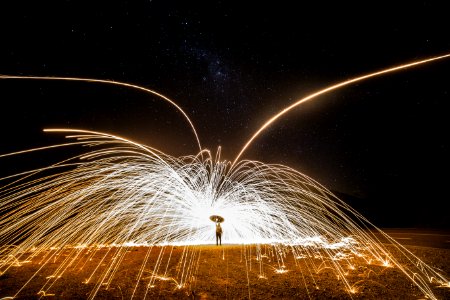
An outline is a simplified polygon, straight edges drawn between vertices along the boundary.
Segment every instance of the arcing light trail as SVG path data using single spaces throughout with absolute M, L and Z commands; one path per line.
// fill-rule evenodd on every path
M 413 67 L 419 65 L 442 59 L 450 57 L 450 54 L 445 54 L 447 55 L 438 56 L 397 66 L 375 72 L 344 81 L 331 86 L 325 88 L 309 95 L 299 100 L 285 108 L 273 116 L 262 125 L 251 137 L 240 151 L 233 162 L 233 166 L 236 163 L 245 151 L 256 138 L 267 128 L 279 118 L 293 109 L 306 102 L 314 99 L 319 96 L 351 84 L 382 75 L 393 72 Z
M 449 287 L 449 280 L 378 229 L 362 216 L 313 179 L 287 166 L 238 159 L 258 134 L 282 115 L 296 106 L 316 96 L 356 81 L 450 56 L 446 55 L 377 72 L 332 86 L 295 103 L 272 118 L 249 141 L 233 163 L 220 159 L 220 151 L 215 157 L 207 150 L 202 150 L 196 155 L 173 157 L 158 150 L 111 134 L 73 129 L 51 129 L 46 131 L 67 133 L 72 142 L 56 146 L 73 148 L 81 151 L 79 155 L 43 168 L 8 176 L 0 180 L 6 183 L 0 190 L 0 275 L 24 263 L 38 258 L 42 266 L 13 296 L 18 296 L 46 265 L 58 260 L 59 265 L 40 290 L 39 295 L 50 295 L 55 284 L 71 267 L 88 264 L 100 249 L 108 249 L 84 283 L 95 283 L 88 298 L 94 298 L 101 288 L 110 286 L 129 248 L 138 245 L 147 245 L 148 251 L 142 263 L 131 298 L 135 297 L 140 281 L 146 280 L 146 291 L 154 287 L 158 281 L 171 281 L 178 288 L 188 288 L 195 279 L 195 273 L 201 263 L 200 252 L 195 245 L 212 244 L 214 237 L 214 227 L 209 218 L 213 215 L 222 216 L 226 221 L 222 224 L 224 241 L 243 245 L 256 244 L 260 278 L 266 278 L 267 269 L 262 248 L 270 244 L 274 265 L 273 273 L 286 274 L 285 262 L 287 252 L 299 259 L 304 259 L 312 272 L 318 272 L 323 268 L 331 268 L 350 294 L 356 292 L 355 283 L 346 278 L 347 269 L 360 262 L 375 265 L 396 267 L 429 298 L 436 299 L 432 290 L 433 284 Z M 171 255 L 163 250 L 180 244 L 184 249 L 175 274 L 167 274 Z M 380 233 L 395 246 L 396 257 L 379 241 L 373 231 Z M 151 265 L 149 261 L 150 253 L 155 246 L 162 247 L 155 263 Z M 38 154 L 54 146 L 11 154 Z M 406 267 L 401 261 L 408 261 L 410 266 Z M 315 259 L 323 262 L 316 266 Z M 152 274 L 148 279 L 144 273 Z
M 56 77 L 34 76 L 22 76 L 4 75 L 0 75 L 0 79 L 17 79 L 24 80 L 22 79 L 31 80 L 36 80 L 59 81 L 75 81 L 93 83 L 100 83 L 104 84 L 121 86 L 146 92 L 154 95 L 160 98 L 169 103 L 173 106 L 182 114 L 189 124 L 194 134 L 200 151 L 202 150 L 199 137 L 195 128 L 191 120 L 183 109 L 179 105 L 169 98 L 160 93 L 150 89 L 140 86 L 128 83 L 117 81 L 108 80 L 100 79 L 82 78 L 72 77 Z

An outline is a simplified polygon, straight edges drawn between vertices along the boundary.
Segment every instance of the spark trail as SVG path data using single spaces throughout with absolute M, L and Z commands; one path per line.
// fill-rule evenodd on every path
M 239 159 L 251 144 L 260 134 L 277 120 L 288 112 L 306 102 L 313 100 L 322 95 L 352 84 L 358 82 L 375 77 L 380 76 L 385 74 L 410 68 L 416 66 L 428 63 L 434 61 L 444 59 L 450 57 L 450 54 L 445 54 L 447 55 L 438 56 L 397 66 L 385 69 L 354 78 L 329 86 L 323 89 L 313 93 L 295 102 L 277 113 L 264 123 L 251 137 L 245 144 L 238 154 L 233 162 L 233 165 L 239 161 Z
M 183 109 L 179 105 L 169 98 L 160 93 L 155 91 L 138 85 L 117 81 L 108 80 L 100 79 L 84 78 L 72 77 L 56 77 L 34 76 L 24 76 L 2 75 L 0 73 L 0 79 L 28 80 L 34 80 L 57 81 L 75 81 L 93 83 L 98 83 L 112 85 L 120 86 L 133 89 L 139 90 L 156 96 L 171 104 L 173 106 L 181 113 L 189 124 L 194 134 L 200 151 L 202 150 L 199 137 L 195 128 L 191 120 Z
M 449 280 L 399 244 L 313 179 L 289 167 L 248 160 L 238 160 L 247 147 L 263 130 L 289 110 L 319 95 L 360 80 L 450 56 L 446 55 L 377 72 L 335 85 L 304 98 L 274 116 L 249 140 L 233 163 L 220 159 L 220 149 L 214 157 L 208 150 L 202 150 L 196 155 L 174 157 L 151 147 L 139 144 L 118 136 L 99 132 L 73 129 L 50 129 L 45 131 L 67 134 L 68 143 L 2 155 L 0 159 L 16 155 L 38 154 L 56 148 L 68 147 L 80 151 L 78 155 L 51 165 L 2 178 L 0 190 L 0 274 L 39 257 L 42 266 L 13 296 L 18 296 L 49 262 L 58 261 L 58 266 L 37 294 L 43 297 L 51 294 L 52 288 L 72 266 L 84 265 L 102 248 L 105 252 L 84 283 L 95 283 L 88 297 L 94 298 L 102 287 L 110 286 L 129 248 L 135 246 L 147 246 L 148 251 L 141 266 L 131 298 L 135 297 L 139 282 L 147 279 L 145 294 L 160 281 L 173 282 L 176 288 L 188 288 L 195 279 L 195 273 L 201 263 L 200 252 L 196 245 L 213 243 L 214 229 L 210 220 L 211 215 L 220 215 L 227 221 L 222 224 L 224 241 L 243 245 L 246 262 L 251 255 L 245 250 L 248 244 L 255 244 L 261 279 L 269 272 L 262 259 L 267 255 L 261 250 L 268 245 L 275 265 L 274 272 L 278 274 L 286 273 L 285 265 L 286 255 L 308 259 L 311 267 L 318 271 L 325 266 L 333 271 L 344 284 L 349 294 L 354 293 L 357 282 L 350 282 L 345 276 L 348 267 L 358 262 L 398 268 L 427 298 L 436 299 L 432 290 L 433 285 L 449 287 Z M 177 273 L 169 276 L 168 272 L 173 246 L 183 246 L 183 253 L 177 265 Z M 397 253 L 394 257 L 372 232 L 380 234 L 393 244 Z M 149 267 L 149 260 L 151 249 L 159 249 L 156 262 Z M 88 79 L 61 78 L 57 80 L 74 80 L 105 82 Z M 322 263 L 314 268 L 313 259 L 320 259 Z M 408 268 L 401 261 L 411 262 Z

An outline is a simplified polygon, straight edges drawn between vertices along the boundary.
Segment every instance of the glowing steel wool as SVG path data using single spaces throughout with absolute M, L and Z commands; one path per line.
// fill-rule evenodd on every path
M 136 283 L 145 276 L 147 261 L 154 246 L 163 246 L 148 280 L 147 289 L 153 288 L 157 281 L 172 281 L 178 289 L 187 286 L 198 268 L 200 252 L 194 245 L 214 244 L 214 225 L 210 220 L 218 221 L 219 216 L 225 220 L 222 224 L 224 242 L 245 245 L 256 243 L 260 274 L 258 278 L 265 278 L 263 245 L 270 245 L 276 266 L 274 273 L 281 274 L 288 272 L 284 262 L 288 254 L 299 260 L 320 259 L 343 281 L 349 294 L 356 293 L 355 283 L 348 282 L 345 276 L 355 260 L 382 266 L 399 268 L 428 298 L 436 299 L 431 288 L 432 284 L 448 287 L 450 282 L 441 274 L 426 264 L 383 232 L 313 179 L 289 167 L 248 160 L 238 160 L 247 147 L 263 130 L 286 112 L 307 100 L 350 83 L 415 65 L 450 56 L 446 55 L 389 69 L 364 76 L 335 85 L 311 95 L 293 104 L 273 117 L 249 140 L 233 163 L 220 159 L 220 149 L 214 157 L 208 150 L 202 150 L 196 155 L 175 158 L 158 150 L 111 134 L 75 129 L 50 129 L 45 131 L 66 133 L 70 139 L 68 143 L 2 155 L 2 159 L 8 156 L 46 151 L 52 148 L 70 147 L 79 151 L 78 155 L 52 165 L 1 178 L 0 197 L 0 274 L 39 256 L 43 267 L 61 256 L 65 257 L 37 294 L 44 297 L 50 295 L 51 288 L 70 266 L 77 264 L 84 251 L 107 248 L 106 253 L 84 283 L 96 281 L 88 298 L 94 298 L 101 287 L 110 285 L 129 247 L 144 245 L 149 249 L 140 269 Z M 171 254 L 165 254 L 164 246 L 182 245 L 184 249 L 176 277 L 165 276 L 163 261 L 164 254 L 170 260 Z M 379 234 L 393 244 L 398 254 L 394 257 L 378 239 Z M 39 272 L 40 268 L 14 296 L 18 296 Z M 101 80 L 64 78 L 57 80 L 81 80 L 94 82 L 111 83 Z M 178 105 L 172 102 L 188 120 L 201 146 L 191 121 Z M 400 261 L 409 261 L 412 267 L 406 268 Z M 135 296 L 138 282 L 131 297 Z

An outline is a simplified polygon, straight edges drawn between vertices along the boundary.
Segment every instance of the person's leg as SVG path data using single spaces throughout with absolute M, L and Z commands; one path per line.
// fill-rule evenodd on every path
M 220 244 L 221 246 L 221 235 L 223 234 L 219 234 L 219 238 Z
M 219 236 L 216 232 L 216 247 L 218 244 Z

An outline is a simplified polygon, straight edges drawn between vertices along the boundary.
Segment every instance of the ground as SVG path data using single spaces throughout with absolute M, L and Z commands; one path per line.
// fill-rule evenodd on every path
M 344 276 L 351 285 L 346 286 L 332 268 L 319 257 L 310 259 L 299 256 L 295 257 L 289 251 L 280 255 L 275 255 L 273 246 L 262 246 L 259 254 L 255 246 L 226 245 L 222 246 L 207 245 L 186 247 L 179 246 L 171 247 L 144 247 L 118 247 L 94 249 L 67 249 L 63 251 L 49 250 L 41 253 L 29 261 L 23 261 L 7 270 L 0 278 L 0 298 L 14 295 L 29 281 L 16 297 L 20 299 L 34 299 L 40 296 L 44 299 L 87 299 L 97 290 L 95 299 L 129 299 L 134 295 L 135 299 L 152 299 L 156 298 L 175 299 L 292 299 L 417 299 L 424 298 L 423 293 L 397 268 L 354 261 L 346 267 Z M 445 274 L 450 275 L 450 249 L 409 245 L 407 249 L 430 265 L 440 270 Z M 431 285 L 433 293 L 440 299 L 450 299 L 450 288 Z M 80 253 L 65 270 L 57 269 L 69 258 L 73 258 L 75 253 Z M 392 245 L 385 245 L 394 256 L 397 252 Z M 98 284 L 100 276 L 104 276 L 102 284 Z M 141 263 L 147 259 L 147 263 L 143 269 Z M 401 261 L 405 266 L 411 263 Z M 114 268 L 116 262 L 119 268 Z

